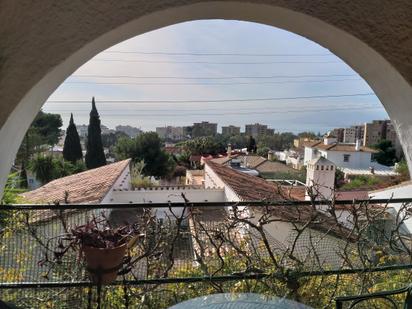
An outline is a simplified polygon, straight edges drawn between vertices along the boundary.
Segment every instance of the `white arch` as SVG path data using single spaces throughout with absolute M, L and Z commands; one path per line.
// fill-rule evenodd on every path
M 143 33 L 163 27 L 186 21 L 206 19 L 226 19 L 250 21 L 278 27 L 303 36 L 325 47 L 338 56 L 362 76 L 374 91 L 384 106 L 395 126 L 402 145 L 411 171 L 412 139 L 412 115 L 408 102 L 412 96 L 412 87 L 397 71 L 392 65 L 373 49 L 354 36 L 319 19 L 287 9 L 265 4 L 247 3 L 231 1 L 217 2 L 212 1 L 171 8 L 155 12 L 136 19 L 106 33 L 89 42 L 58 65 L 50 68 L 49 72 L 24 96 L 0 130 L 0 195 L 2 194 L 7 175 L 19 146 L 32 120 L 50 95 L 64 80 L 83 64 L 102 51 L 118 43 Z

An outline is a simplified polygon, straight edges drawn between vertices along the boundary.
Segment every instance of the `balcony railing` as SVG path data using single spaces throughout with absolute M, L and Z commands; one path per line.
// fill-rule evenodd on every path
M 206 294 L 228 292 L 249 292 L 291 298 L 315 308 L 333 307 L 337 298 L 337 308 L 384 308 L 389 303 L 400 307 L 409 294 L 408 288 L 412 268 L 410 238 L 404 224 L 409 218 L 412 199 L 389 200 L 337 201 L 259 201 L 215 203 L 171 203 L 83 205 L 20 205 L 2 206 L 2 228 L 0 242 L 0 299 L 22 308 L 164 308 L 188 299 Z M 60 246 L 66 245 L 64 235 L 70 232 L 72 228 L 87 223 L 91 218 L 104 216 L 113 227 L 134 224 L 137 241 L 130 247 L 118 272 L 117 281 L 105 286 L 91 282 L 80 251 L 70 250 L 61 258 L 56 258 Z M 397 289 L 404 292 L 403 296 L 395 295 L 390 301 L 377 292 Z M 393 210 L 392 205 L 397 205 L 397 212 Z

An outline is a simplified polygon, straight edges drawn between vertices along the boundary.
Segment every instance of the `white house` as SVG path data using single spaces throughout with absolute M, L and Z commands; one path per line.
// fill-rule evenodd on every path
M 374 161 L 372 155 L 378 151 L 361 145 L 359 140 L 355 144 L 342 143 L 338 143 L 337 138 L 329 134 L 325 136 L 323 141 L 317 141 L 305 146 L 304 159 L 304 164 L 305 166 L 312 160 L 319 157 L 324 157 L 332 162 L 341 170 L 345 173 L 345 176 L 354 175 L 367 175 L 388 176 L 397 174 L 392 168 L 382 165 Z

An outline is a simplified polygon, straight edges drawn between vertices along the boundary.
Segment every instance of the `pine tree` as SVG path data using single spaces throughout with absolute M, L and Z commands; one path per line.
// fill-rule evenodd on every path
M 106 160 L 102 144 L 101 134 L 100 119 L 98 112 L 96 108 L 94 96 L 92 99 L 92 109 L 90 113 L 90 117 L 88 129 L 87 146 L 87 150 L 85 158 L 86 165 L 88 169 L 96 168 L 101 166 L 106 165 Z
M 79 135 L 78 134 L 77 129 L 74 123 L 73 118 L 73 114 L 71 114 L 70 122 L 68 127 L 67 128 L 66 133 L 66 137 L 64 143 L 63 154 L 63 158 L 68 161 L 74 164 L 79 160 L 82 160 L 83 157 L 82 152 Z

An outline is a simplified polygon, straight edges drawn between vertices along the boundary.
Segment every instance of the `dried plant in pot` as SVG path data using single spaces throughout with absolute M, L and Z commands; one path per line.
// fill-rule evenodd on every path
M 109 284 L 115 280 L 119 271 L 124 264 L 125 259 L 129 243 L 133 242 L 137 230 L 134 225 L 126 225 L 115 228 L 111 226 L 107 218 L 103 215 L 98 218 L 94 217 L 82 225 L 74 227 L 70 231 L 59 238 L 57 247 L 54 251 L 54 262 L 59 262 L 69 250 L 75 250 L 79 252 L 79 257 L 85 261 L 86 267 L 92 281 L 97 284 Z

